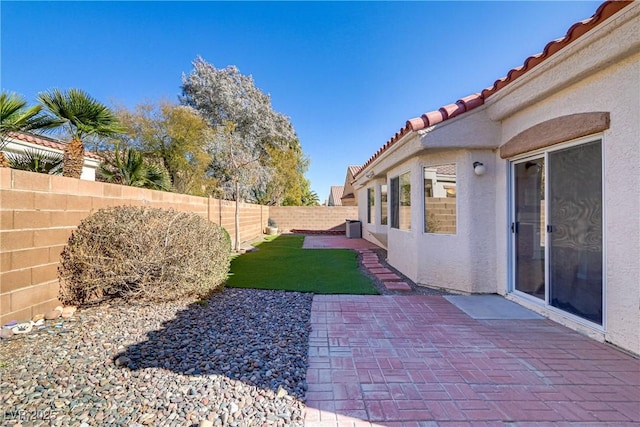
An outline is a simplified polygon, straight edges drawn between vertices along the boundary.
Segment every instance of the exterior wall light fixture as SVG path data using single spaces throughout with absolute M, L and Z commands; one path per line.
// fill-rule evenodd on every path
M 370 171 L 366 173 L 365 176 L 365 177 L 370 179 L 371 178 L 374 176 L 374 172 L 372 171 Z
M 475 175 L 480 176 L 484 175 L 486 173 L 486 169 L 483 163 L 481 162 L 477 162 L 477 161 L 473 163 L 473 166 Z

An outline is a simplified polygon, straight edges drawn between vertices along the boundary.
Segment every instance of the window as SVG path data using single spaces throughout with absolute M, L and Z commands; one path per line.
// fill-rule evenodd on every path
M 388 212 L 387 189 L 387 185 L 385 184 L 386 185 L 381 185 L 380 190 L 381 195 L 380 210 L 380 216 L 381 220 L 380 221 L 381 225 L 387 225 L 388 223 Z
M 391 228 L 399 228 L 399 203 L 398 199 L 399 193 L 399 176 L 391 179 L 390 183 L 391 189 Z
M 456 184 L 456 164 L 446 164 L 444 165 L 432 166 L 424 168 L 424 204 L 425 208 L 424 217 L 424 229 L 426 233 L 445 234 L 456 234 L 457 230 Z
M 408 172 L 397 177 L 391 179 L 391 223 L 392 228 L 404 230 L 409 230 L 411 225 L 411 195 L 410 172 Z
M 369 223 L 373 223 L 375 218 L 375 214 L 374 210 L 375 204 L 375 195 L 374 188 L 368 188 L 367 191 L 367 205 L 368 203 L 367 222 Z

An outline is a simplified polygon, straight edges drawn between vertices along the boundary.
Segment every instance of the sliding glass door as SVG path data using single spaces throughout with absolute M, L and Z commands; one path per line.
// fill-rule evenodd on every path
M 549 179 L 549 219 L 548 223 L 549 249 L 549 278 L 550 288 L 549 303 L 553 306 L 602 325 L 602 282 L 603 270 L 602 235 L 602 174 L 601 143 L 598 141 L 548 153 Z
M 519 291 L 544 300 L 546 287 L 545 272 L 545 243 L 546 239 L 545 224 L 544 157 L 524 161 L 514 165 L 514 202 L 515 206 L 514 221 L 511 226 L 514 237 L 515 263 L 515 288 Z
M 521 160 L 512 164 L 512 206 L 513 290 L 540 299 L 546 304 L 599 325 L 603 323 L 603 260 L 602 169 L 601 140 L 549 151 L 534 157 Z

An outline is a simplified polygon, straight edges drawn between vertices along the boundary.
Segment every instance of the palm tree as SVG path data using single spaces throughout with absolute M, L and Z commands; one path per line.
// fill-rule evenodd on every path
M 38 97 L 39 102 L 43 105 L 47 113 L 53 118 L 59 120 L 71 136 L 71 140 L 66 144 L 64 151 L 63 176 L 79 178 L 81 174 L 84 161 L 84 152 L 83 137 L 91 135 L 106 137 L 113 136 L 124 131 L 120 125 L 115 115 L 110 109 L 81 90 L 77 89 L 70 89 L 65 92 L 56 89 L 52 91 L 40 93 Z
M 51 152 L 40 150 L 28 150 L 23 153 L 17 154 L 8 153 L 6 157 L 9 163 L 11 168 L 15 169 L 54 175 L 62 175 L 63 155 L 59 153 Z
M 311 190 L 308 188 L 304 190 L 302 197 L 302 205 L 305 206 L 319 206 L 319 198 L 316 192 Z
M 38 105 L 27 107 L 27 103 L 19 94 L 3 92 L 0 95 L 0 167 L 11 167 L 5 155 L 2 151 L 8 142 L 7 137 L 11 132 L 20 132 L 53 128 L 59 126 L 61 122 L 45 115 L 41 114 L 42 107 Z
M 148 164 L 144 159 L 140 152 L 132 148 L 126 149 L 121 154 L 117 143 L 116 145 L 113 158 L 106 160 L 100 164 L 98 172 L 100 177 L 107 182 L 137 187 L 168 191 L 171 191 L 171 181 L 166 170 L 154 164 Z

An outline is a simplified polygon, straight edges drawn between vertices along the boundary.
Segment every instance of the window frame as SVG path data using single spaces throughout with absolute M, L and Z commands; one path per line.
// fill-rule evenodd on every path
M 391 210 L 390 208 L 390 226 L 395 229 L 405 231 L 411 231 L 411 217 L 412 213 L 411 208 L 411 172 L 410 170 L 390 178 L 390 184 L 391 190 L 389 193 Z M 400 209 L 403 205 L 402 191 L 403 185 L 402 186 L 403 177 L 406 177 L 409 186 L 408 197 L 408 204 L 404 205 L 410 207 L 409 211 L 408 224 L 403 224 L 401 221 L 402 216 L 400 213 Z
M 389 221 L 389 199 L 388 186 L 386 183 L 380 185 L 379 189 L 380 199 L 380 208 L 379 210 L 380 214 L 380 225 L 387 225 L 388 227 Z M 382 199 L 384 195 L 384 200 Z M 384 191 L 383 189 L 384 186 Z
M 375 187 L 368 187 L 367 190 L 367 222 L 368 224 L 372 224 L 375 220 Z
M 423 234 L 435 235 L 454 236 L 458 234 L 458 228 L 459 218 L 458 205 L 457 201 L 458 197 L 457 193 L 458 189 L 458 176 L 457 172 L 458 168 L 458 163 L 454 161 L 444 162 L 435 164 L 425 165 L 422 168 L 422 190 L 423 212 L 422 210 L 423 218 Z M 436 232 L 428 230 L 428 224 L 427 220 L 428 216 L 427 187 L 427 180 L 431 181 L 430 193 L 432 198 L 434 198 L 436 191 L 437 179 L 434 183 L 430 177 L 429 179 L 425 178 L 425 171 L 428 169 L 432 169 L 444 166 L 451 166 L 455 166 L 455 197 L 451 197 L 456 203 L 454 214 L 455 214 L 455 232 Z

